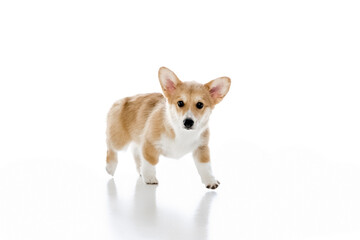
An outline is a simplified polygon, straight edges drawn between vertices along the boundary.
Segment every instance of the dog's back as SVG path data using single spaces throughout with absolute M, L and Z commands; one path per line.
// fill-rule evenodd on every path
M 146 122 L 151 114 L 154 113 L 155 108 L 160 108 L 165 106 L 165 99 L 161 93 L 152 93 L 150 94 L 143 94 L 130 97 L 124 98 L 114 103 L 108 114 L 107 123 L 107 145 L 114 150 L 120 150 L 133 141 L 139 143 L 145 127 Z

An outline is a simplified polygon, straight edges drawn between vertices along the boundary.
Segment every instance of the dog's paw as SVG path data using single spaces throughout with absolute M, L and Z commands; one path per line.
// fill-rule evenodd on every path
M 109 175 L 114 176 L 115 171 L 117 166 L 117 162 L 109 162 L 111 163 L 107 163 L 106 167 L 106 171 L 107 171 Z
M 158 181 L 156 177 L 154 176 L 146 176 L 142 175 L 142 177 L 143 181 L 147 184 L 156 185 L 158 184 Z
M 211 189 L 216 189 L 220 184 L 220 182 L 216 180 L 213 182 L 204 184 L 206 185 L 206 188 Z

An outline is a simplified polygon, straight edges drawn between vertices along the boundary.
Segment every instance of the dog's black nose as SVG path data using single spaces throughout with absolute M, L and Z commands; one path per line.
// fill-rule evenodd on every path
M 188 118 L 183 121 L 185 128 L 189 129 L 193 126 L 194 122 L 192 119 Z

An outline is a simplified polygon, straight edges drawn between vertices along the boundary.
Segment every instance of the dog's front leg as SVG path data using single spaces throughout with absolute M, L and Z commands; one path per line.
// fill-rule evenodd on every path
M 141 175 L 143 179 L 146 184 L 158 184 L 158 181 L 156 177 L 156 167 L 155 167 L 158 162 L 159 156 L 159 154 L 157 150 L 150 142 L 146 141 L 143 145 L 142 149 L 141 166 Z
M 193 153 L 194 160 L 199 174 L 202 180 L 206 187 L 211 189 L 215 189 L 219 186 L 220 182 L 216 180 L 214 176 L 213 176 L 210 159 L 210 155 L 208 146 L 199 146 Z

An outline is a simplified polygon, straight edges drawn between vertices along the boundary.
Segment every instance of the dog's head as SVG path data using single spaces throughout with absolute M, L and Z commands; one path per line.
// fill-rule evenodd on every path
M 181 129 L 190 130 L 196 130 L 204 128 L 207 125 L 211 112 L 215 105 L 219 103 L 225 96 L 229 90 L 231 82 L 230 78 L 226 77 L 221 77 L 211 81 L 206 84 L 202 84 L 195 82 L 181 82 L 178 78 L 172 71 L 162 66 L 159 70 L 159 78 L 162 89 L 167 101 L 170 118 L 173 126 Z

